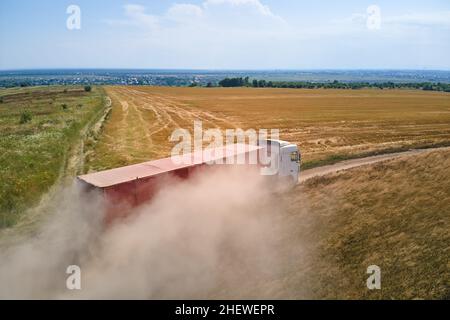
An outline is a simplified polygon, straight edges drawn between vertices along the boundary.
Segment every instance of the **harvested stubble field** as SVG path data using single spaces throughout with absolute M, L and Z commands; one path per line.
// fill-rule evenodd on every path
M 233 88 L 181 88 L 159 87 L 106 87 L 107 93 L 113 100 L 113 111 L 102 138 L 89 157 L 87 170 L 98 170 L 168 156 L 173 145 L 167 140 L 173 130 L 180 127 L 192 131 L 194 119 L 201 120 L 206 128 L 217 127 L 223 130 L 237 128 L 247 129 L 274 128 L 280 129 L 281 138 L 298 144 L 302 151 L 304 169 L 349 158 L 422 147 L 450 145 L 450 93 L 403 90 L 316 90 Z
M 80 156 L 84 161 L 79 170 L 90 171 L 116 167 L 169 155 L 172 146 L 168 139 L 174 129 L 179 127 L 192 130 L 193 120 L 201 120 L 206 128 L 279 128 L 282 138 L 297 143 L 302 149 L 304 165 L 311 167 L 346 158 L 418 147 L 446 145 L 450 143 L 450 97 L 448 93 L 398 90 L 326 90 L 126 87 L 106 87 L 105 91 L 112 101 L 112 111 L 101 130 L 94 136 L 82 134 L 85 128 L 95 126 L 105 113 L 105 93 L 102 88 L 95 88 L 90 94 L 78 88 L 51 87 L 1 90 L 0 125 L 1 132 L 0 155 L 2 227 L 12 226 L 63 174 L 75 175 L 75 171 L 67 173 L 68 157 L 75 144 L 85 141 Z M 213 298 L 363 298 L 375 299 L 450 298 L 449 273 L 450 151 L 442 150 L 402 158 L 311 179 L 283 195 L 280 204 L 286 204 L 271 228 L 276 239 L 278 268 L 266 278 L 249 277 L 232 288 L 221 287 L 207 296 Z M 366 267 L 372 264 L 380 265 L 382 272 L 382 289 L 371 291 L 366 288 Z M 21 116 L 26 109 L 32 118 L 20 124 Z
M 448 299 L 450 294 L 450 152 L 448 149 L 393 160 L 312 179 L 305 184 L 300 185 L 284 197 L 288 206 L 282 220 L 290 226 L 288 230 L 280 235 L 282 243 L 298 244 L 298 250 L 280 247 L 281 254 L 285 268 L 279 279 L 272 283 L 280 298 L 307 297 L 334 299 Z M 366 268 L 373 263 L 381 268 L 382 290 L 367 290 L 365 282 L 367 278 Z

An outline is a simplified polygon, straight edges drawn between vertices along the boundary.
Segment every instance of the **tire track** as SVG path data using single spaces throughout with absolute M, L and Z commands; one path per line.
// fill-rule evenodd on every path
M 417 149 L 413 149 L 408 151 L 393 153 L 379 155 L 362 158 L 341 161 L 337 163 L 331 165 L 327 165 L 302 171 L 301 171 L 299 179 L 299 183 L 303 183 L 308 180 L 317 177 L 325 176 L 329 174 L 336 173 L 347 170 L 367 165 L 369 165 L 381 162 L 395 159 L 403 157 L 412 156 L 425 153 L 442 150 L 450 150 L 450 147 L 437 147 L 439 148 Z

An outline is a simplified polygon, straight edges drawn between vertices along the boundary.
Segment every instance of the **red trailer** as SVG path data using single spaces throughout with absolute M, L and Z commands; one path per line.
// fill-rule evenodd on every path
M 99 190 L 105 198 L 106 208 L 106 224 L 117 218 L 125 216 L 130 213 L 130 208 L 136 207 L 151 200 L 163 182 L 171 176 L 186 179 L 201 167 L 205 168 L 211 165 L 215 166 L 221 163 L 225 164 L 244 160 L 246 164 L 251 163 L 258 159 L 258 152 L 263 148 L 259 146 L 243 144 L 233 144 L 221 148 L 209 149 L 180 156 L 156 160 L 109 170 L 79 176 L 78 179 L 84 188 Z M 255 167 L 256 163 L 251 166 Z

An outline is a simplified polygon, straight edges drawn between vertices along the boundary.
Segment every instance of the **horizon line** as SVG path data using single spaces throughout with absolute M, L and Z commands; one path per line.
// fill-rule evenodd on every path
M 444 71 L 448 72 L 450 69 L 440 68 L 442 69 L 436 68 L 305 68 L 301 69 L 289 68 L 246 69 L 222 68 L 215 69 L 201 68 L 131 68 L 111 67 L 107 68 L 101 67 L 100 68 L 94 67 L 81 67 L 73 68 L 58 67 L 56 68 L 26 68 L 4 69 L 0 69 L 0 72 L 34 71 L 83 71 L 104 70 L 127 71 L 205 71 L 228 72 L 255 72 L 266 71 L 277 72 L 314 71 Z

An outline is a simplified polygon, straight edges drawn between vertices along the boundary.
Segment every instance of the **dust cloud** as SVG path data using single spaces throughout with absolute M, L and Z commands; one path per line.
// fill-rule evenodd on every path
M 222 168 L 198 174 L 188 180 L 173 182 L 164 187 L 150 203 L 135 209 L 132 215 L 105 228 L 102 221 L 103 201 L 98 195 L 82 193 L 76 185 L 60 193 L 54 205 L 55 210 L 37 235 L 21 243 L 2 250 L 0 254 L 0 299 L 24 298 L 29 299 L 118 299 L 261 298 L 268 297 L 266 283 L 277 276 L 280 271 L 279 258 L 280 238 L 284 228 L 280 218 L 283 210 L 282 201 L 277 200 L 278 196 L 259 175 L 237 168 Z M 78 265 L 81 269 L 81 290 L 67 290 L 66 285 L 66 270 L 69 265 Z

